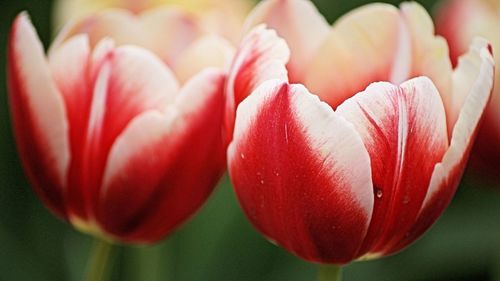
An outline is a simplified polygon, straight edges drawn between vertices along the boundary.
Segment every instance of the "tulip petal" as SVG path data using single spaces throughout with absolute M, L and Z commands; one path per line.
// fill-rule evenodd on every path
M 491 47 L 485 40 L 475 39 L 468 53 L 460 60 L 459 65 L 454 74 L 454 83 L 453 88 L 461 91 L 454 93 L 460 97 L 465 97 L 463 104 L 454 127 L 450 145 L 440 163 L 435 166 L 426 196 L 416 222 L 399 243 L 387 252 L 395 252 L 403 248 L 416 239 L 431 226 L 444 210 L 451 200 L 461 179 L 478 126 L 491 94 L 494 71 L 494 63 L 491 51 Z
M 117 45 L 123 45 L 130 44 L 140 46 L 149 49 L 159 56 L 166 63 L 171 66 L 175 64 L 177 58 L 185 49 L 190 44 L 201 35 L 202 29 L 196 21 L 194 16 L 175 8 L 168 7 L 149 10 L 137 16 L 126 10 L 118 9 L 110 9 L 93 14 L 82 19 L 68 24 L 58 35 L 54 41 L 49 52 L 50 54 L 55 50 L 64 42 L 73 36 L 79 34 L 88 34 L 91 47 L 95 47 L 101 40 L 107 37 L 112 38 Z
M 54 40 L 49 50 L 49 57 L 66 41 L 70 38 L 78 34 L 87 34 L 91 47 L 94 48 L 103 38 L 110 37 L 118 45 L 130 44 L 139 45 L 143 42 L 143 33 L 140 28 L 139 18 L 126 10 L 116 9 L 110 9 L 95 13 L 85 17 L 82 19 L 70 22 L 62 29 Z
M 291 57 L 287 67 L 289 74 L 290 81 L 295 82 L 303 81 L 304 76 L 311 58 L 315 53 L 327 35 L 330 28 L 329 24 L 318 11 L 312 2 L 307 0 L 290 0 L 286 1 L 278 0 L 267 0 L 261 2 L 255 7 L 247 18 L 245 25 L 247 31 L 259 24 L 264 23 L 270 28 L 276 30 L 279 36 L 285 39 L 291 51 Z
M 321 47 L 313 58 L 304 82 L 309 89 L 320 96 L 320 98 L 335 108 L 352 95 L 365 89 L 371 82 L 380 81 L 391 81 L 392 76 L 397 76 L 397 83 L 406 80 L 408 76 L 410 58 L 408 32 L 405 23 L 401 18 L 398 9 L 391 5 L 378 3 L 367 5 L 352 11 L 339 19 L 334 25 Z
M 57 87 L 52 79 L 44 54 L 42 45 L 27 15 L 23 13 L 16 18 L 10 35 L 8 55 L 8 67 L 9 99 L 10 99 L 14 133 L 22 162 L 35 190 L 52 211 L 61 217 L 65 217 L 64 196 L 64 190 L 66 183 L 66 176 L 70 159 L 70 152 L 68 136 L 68 125 L 64 101 Z
M 406 2 L 401 4 L 401 13 L 407 24 L 411 39 L 411 48 L 412 52 L 410 77 L 426 76 L 430 78 L 438 90 L 443 100 L 448 117 L 448 109 L 449 100 L 452 93 L 451 84 L 451 79 L 452 67 L 449 57 L 448 46 L 446 40 L 439 36 L 435 36 L 434 26 L 431 18 L 425 9 L 419 4 L 415 2 Z M 451 136 L 451 130 L 453 127 L 448 123 L 449 136 Z
M 73 185 L 68 191 L 68 197 L 81 203 L 72 202 L 72 206 L 83 206 L 83 210 L 79 210 L 75 215 L 81 220 L 86 220 L 89 216 L 92 217 L 98 203 L 98 197 L 105 165 L 109 151 L 116 138 L 133 118 L 150 109 L 159 109 L 174 101 L 178 91 L 178 84 L 170 70 L 165 66 L 163 62 L 147 50 L 132 46 L 125 46 L 114 48 L 112 42 L 104 40 L 94 48 L 89 69 L 89 74 L 91 82 L 91 101 L 86 109 L 80 104 L 75 110 L 83 112 L 88 111 L 88 117 L 83 138 L 83 145 L 79 147 L 81 158 L 74 159 L 75 171 L 70 180 Z
M 261 85 L 238 107 L 234 137 L 228 151 L 229 172 L 236 192 L 242 206 L 250 220 L 263 234 L 294 253 L 308 260 L 315 261 L 343 263 L 351 260 L 358 250 L 367 230 L 373 207 L 373 200 L 369 156 L 353 126 L 340 117 L 327 105 L 311 94 L 302 85 L 292 85 L 280 80 L 271 80 Z
M 69 135 L 71 154 L 71 161 L 69 166 L 68 175 L 66 206 L 69 217 L 77 216 L 80 217 L 85 217 L 85 201 L 81 199 L 81 194 L 73 192 L 74 188 L 78 189 L 83 181 L 81 169 L 82 171 L 83 148 L 86 142 L 86 134 L 92 98 L 92 79 L 89 72 L 90 58 L 90 47 L 87 35 L 77 35 L 62 44 L 58 50 L 51 55 L 49 64 L 52 76 L 60 91 L 64 100 L 67 111 L 67 117 L 69 125 Z
M 175 103 L 167 107 L 165 113 L 153 109 L 133 119 L 116 141 L 111 150 L 105 172 L 99 212 L 97 220 L 107 232 L 129 242 L 152 242 L 165 236 L 201 206 L 213 189 L 223 172 L 225 164 L 225 148 L 222 138 L 221 126 L 223 119 L 224 98 L 223 94 L 224 76 L 220 70 L 207 69 L 188 81 L 181 91 Z
M 180 56 L 175 64 L 174 69 L 180 82 L 183 83 L 203 69 L 210 67 L 215 67 L 226 70 L 229 67 L 235 52 L 234 47 L 228 41 L 217 36 L 210 35 L 202 37 L 191 44 Z
M 453 89 L 452 95 L 449 99 L 448 108 L 448 124 L 453 130 L 461 112 L 462 112 L 464 104 L 471 92 L 476 82 L 480 77 L 480 72 L 478 71 L 487 61 L 486 55 L 481 55 L 483 49 L 485 49 L 489 46 L 487 42 L 477 38 L 471 45 L 468 53 L 465 54 L 458 59 L 458 64 L 452 75 Z
M 374 211 L 369 231 L 360 254 L 381 252 L 387 245 L 400 240 L 411 226 L 417 216 L 425 196 L 435 164 L 441 160 L 448 146 L 445 111 L 439 93 L 431 81 L 426 77 L 420 77 L 408 81 L 398 86 L 385 82 L 373 83 L 363 92 L 359 93 L 338 107 L 337 113 L 352 123 L 360 134 L 370 155 L 373 177 L 375 200 Z
M 202 35 L 202 28 L 194 15 L 188 13 L 176 8 L 167 7 L 148 10 L 141 15 L 142 31 L 144 38 L 143 46 L 151 50 L 161 57 L 164 62 L 171 66 L 175 65 L 178 58 L 185 49 L 198 38 Z
M 235 117 L 235 112 L 238 105 L 244 99 L 257 87 L 263 82 L 270 79 L 280 79 L 284 81 L 288 81 L 287 70 L 285 66 L 290 56 L 290 52 L 284 40 L 277 36 L 275 31 L 267 29 L 262 25 L 254 28 L 242 41 L 238 49 L 229 72 L 226 89 L 226 107 L 225 116 L 226 138 L 230 139 L 232 137 Z

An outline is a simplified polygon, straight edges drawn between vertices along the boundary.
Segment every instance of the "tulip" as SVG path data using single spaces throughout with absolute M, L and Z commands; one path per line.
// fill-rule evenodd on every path
M 424 9 L 416 3 L 403 3 L 400 9 L 387 4 L 372 4 L 356 9 L 342 17 L 330 28 L 310 2 L 299 0 L 282 1 L 268 0 L 257 6 L 247 19 L 247 27 L 251 29 L 238 48 L 227 82 L 226 130 L 232 137 L 228 150 L 228 170 L 239 201 L 249 220 L 268 239 L 307 261 L 331 264 L 344 264 L 356 260 L 385 256 L 403 249 L 423 234 L 441 214 L 449 203 L 461 178 L 477 128 L 489 99 L 493 82 L 494 65 L 490 45 L 483 39 L 475 40 L 456 68 L 452 70 L 445 40 L 434 35 L 432 21 Z M 267 29 L 258 23 L 264 23 L 275 30 Z
M 137 45 L 121 45 L 113 41 L 113 19 L 120 19 L 119 23 L 125 23 L 124 19 L 134 20 L 134 25 L 123 26 L 131 37 L 141 35 L 151 40 L 153 34 L 140 33 L 139 20 L 126 13 L 114 11 L 91 17 L 96 26 L 89 26 L 83 31 L 78 29 L 79 24 L 72 26 L 54 42 L 47 57 L 33 27 L 25 13 L 20 14 L 14 22 L 10 36 L 8 55 L 9 92 L 14 134 L 24 169 L 36 192 L 51 211 L 80 230 L 108 240 L 130 243 L 152 243 L 166 236 L 195 212 L 209 196 L 225 169 L 225 148 L 221 128 L 223 120 L 225 71 L 219 67 L 208 67 L 212 63 L 218 66 L 218 52 L 212 43 L 219 39 L 205 38 L 192 42 L 183 53 L 186 69 L 178 62 L 175 72 L 152 51 Z M 158 27 L 154 30 L 159 40 L 176 39 Z M 152 25 L 162 17 L 149 17 L 142 15 L 143 20 Z M 112 37 L 102 39 L 100 31 Z M 190 73 L 181 82 L 178 77 Z M 182 27 L 164 26 L 173 30 Z
M 229 39 L 235 42 L 240 39 L 241 28 L 246 15 L 254 3 L 254 0 L 152 0 L 71 0 L 60 0 L 55 2 L 54 11 L 54 23 L 57 30 L 72 19 L 88 15 L 103 9 L 114 8 L 119 8 L 128 10 L 135 14 L 139 14 L 149 9 L 156 8 L 165 5 L 174 6 L 187 11 L 193 16 L 197 17 L 204 29 Z
M 475 36 L 483 36 L 492 42 L 493 49 L 497 51 L 500 50 L 500 20 L 498 16 L 498 12 L 500 8 L 500 2 L 496 1 L 466 0 L 458 1 L 443 1 L 439 7 L 436 17 L 437 32 L 443 36 L 448 40 L 450 47 L 450 56 L 453 63 L 456 64 L 458 56 L 467 48 L 467 43 Z M 475 175 L 487 184 L 500 188 L 500 88 L 496 86 L 492 96 L 492 100 L 486 111 L 483 124 L 479 130 L 477 142 L 473 149 L 470 166 L 470 172 L 468 175 Z M 500 74 L 495 74 L 495 86 L 500 82 Z M 497 56 L 494 62 L 499 63 L 499 57 Z

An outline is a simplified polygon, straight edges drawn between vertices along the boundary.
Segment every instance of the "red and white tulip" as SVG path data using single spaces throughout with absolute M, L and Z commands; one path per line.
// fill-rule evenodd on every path
M 488 39 L 492 43 L 493 53 L 500 51 L 500 16 L 499 18 L 500 5 L 500 1 L 474 0 L 448 0 L 440 3 L 436 18 L 437 32 L 448 40 L 450 48 L 450 56 L 453 63 L 456 65 L 459 55 L 467 49 L 468 42 L 476 36 L 481 36 Z M 472 153 L 470 169 L 470 175 L 475 175 L 489 185 L 500 187 L 500 87 L 496 86 L 493 92 L 491 101 L 486 110 L 484 120 L 478 134 L 478 138 Z M 499 85 L 500 81 L 500 74 L 496 72 L 495 79 L 495 85 Z M 500 64 L 500 56 L 495 56 L 495 62 Z
M 269 239 L 304 259 L 315 262 L 344 264 L 354 260 L 388 255 L 402 249 L 422 235 L 442 213 L 450 201 L 461 178 L 478 125 L 489 100 L 493 83 L 494 64 L 490 45 L 482 39 L 475 40 L 456 68 L 452 69 L 445 40 L 434 35 L 432 21 L 424 9 L 416 3 L 404 3 L 400 9 L 386 4 L 372 4 L 353 10 L 330 27 L 308 0 L 269 0 L 261 2 L 250 15 L 247 24 L 249 29 L 256 25 L 243 40 L 234 60 L 227 83 L 226 132 L 233 133 L 228 152 L 228 168 L 238 199 L 252 224 Z M 259 23 L 264 23 L 275 30 L 267 29 Z
M 70 27 L 56 40 L 46 58 L 41 43 L 27 15 L 23 13 L 16 18 L 11 31 L 8 54 L 9 94 L 14 132 L 22 163 L 34 189 L 48 207 L 58 216 L 81 230 L 113 240 L 134 243 L 150 243 L 161 239 L 189 217 L 204 203 L 225 170 L 225 147 L 221 128 L 223 123 L 225 70 L 217 67 L 226 64 L 226 47 L 219 49 L 221 38 L 192 40 L 190 44 L 168 32 L 160 32 L 163 28 L 153 23 L 163 18 L 142 15 L 143 22 L 124 12 L 114 11 L 94 16 Z M 188 45 L 173 69 L 149 49 L 134 45 L 120 45 L 124 43 L 144 42 L 133 36 L 142 36 L 142 40 L 153 39 L 153 30 L 158 40 L 170 39 Z M 224 53 L 222 57 L 194 60 L 203 57 L 199 46 L 206 46 L 203 51 L 206 56 Z M 183 26 L 170 26 L 173 22 L 166 21 L 164 29 L 181 31 Z M 119 23 L 127 33 L 114 34 Z M 156 27 L 146 31 L 140 24 Z M 188 65 L 181 64 L 182 57 Z

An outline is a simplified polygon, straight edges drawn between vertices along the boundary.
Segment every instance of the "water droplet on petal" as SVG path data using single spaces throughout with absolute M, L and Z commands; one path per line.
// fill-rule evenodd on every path
M 245 159 L 245 156 L 242 152 L 240 155 L 241 159 Z
M 377 198 L 381 198 L 383 196 L 383 192 L 382 189 L 376 188 L 375 189 L 375 194 Z
M 264 180 L 260 180 L 260 182 L 263 186 L 264 183 Z

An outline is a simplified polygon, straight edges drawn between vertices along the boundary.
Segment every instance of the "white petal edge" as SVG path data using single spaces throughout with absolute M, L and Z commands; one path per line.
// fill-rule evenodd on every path
M 290 56 L 290 51 L 285 41 L 276 34 L 276 31 L 267 29 L 265 25 L 260 25 L 251 30 L 242 41 L 237 49 L 232 65 L 230 67 L 225 89 L 226 93 L 225 127 L 229 135 L 232 135 L 236 108 L 238 107 L 236 97 L 248 96 L 254 90 L 264 81 L 272 79 L 279 79 L 283 81 L 288 81 L 288 73 L 286 68 L 286 64 L 289 60 Z M 244 93 L 236 92 L 235 93 L 237 82 L 244 84 Z M 238 77 L 242 74 L 244 79 Z
M 494 73 L 494 61 L 489 48 L 491 48 L 489 44 L 486 40 L 480 38 L 476 38 L 471 45 L 469 52 L 461 58 L 460 63 L 453 75 L 453 89 L 460 91 L 452 93 L 464 99 L 463 105 L 460 110 L 458 117 L 453 129 L 450 146 L 445 154 L 441 163 L 436 164 L 426 196 L 423 203 L 422 210 L 426 207 L 428 203 L 441 186 L 442 183 L 447 181 L 450 172 L 459 164 L 463 157 L 469 158 L 463 153 L 468 153 L 474 139 L 474 135 L 490 98 L 493 85 Z M 473 81 L 467 74 L 474 75 L 470 72 L 478 72 Z
M 46 59 L 44 54 L 43 47 L 31 22 L 27 13 L 23 12 L 16 19 L 14 23 L 14 32 L 11 38 L 11 45 L 13 57 L 9 58 L 18 60 L 10 63 L 19 67 L 15 71 L 19 73 L 24 89 L 29 108 L 34 116 L 35 125 L 46 138 L 50 150 L 48 153 L 49 157 L 54 161 L 59 180 L 63 187 L 66 183 L 66 175 L 70 161 L 70 154 L 67 116 L 63 98 L 54 82 Z

